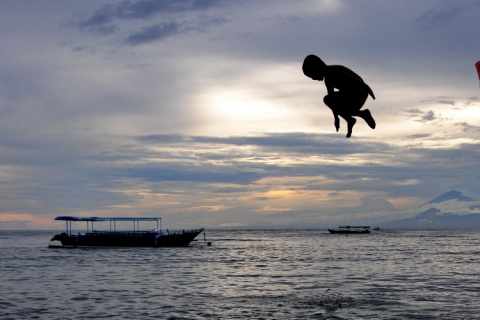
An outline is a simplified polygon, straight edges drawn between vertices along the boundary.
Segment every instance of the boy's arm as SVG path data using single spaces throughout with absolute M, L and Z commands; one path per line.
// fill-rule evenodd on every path
M 334 89 L 335 89 L 333 81 L 331 81 L 331 77 L 327 75 L 326 77 L 325 75 L 324 81 L 327 91 L 328 95 L 330 95 L 334 93 Z
M 350 69 L 346 67 L 339 65 L 335 65 L 333 66 L 329 66 L 330 68 L 331 75 L 335 78 L 335 82 L 340 86 L 346 85 L 347 86 L 352 86 L 353 83 L 356 83 L 357 86 L 361 86 L 364 85 L 366 89 L 368 94 L 375 100 L 375 95 L 369 86 L 365 83 L 361 77 Z M 327 86 L 327 77 L 325 77 L 325 82 Z M 328 85 L 327 88 L 328 91 Z M 333 93 L 333 88 L 332 91 Z M 330 95 L 330 90 L 329 93 Z
M 334 75 L 340 79 L 346 76 L 347 76 L 347 78 L 353 79 L 359 82 L 364 82 L 362 78 L 360 76 L 350 69 L 344 66 L 340 65 L 331 65 L 333 66 L 329 66 L 330 70 L 334 73 Z

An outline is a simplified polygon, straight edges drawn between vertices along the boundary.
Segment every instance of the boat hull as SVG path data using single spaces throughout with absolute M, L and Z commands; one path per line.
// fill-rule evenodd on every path
M 342 230 L 328 229 L 328 231 L 332 234 L 368 234 L 372 232 L 369 230 L 360 230 L 356 231 L 352 230 Z
M 177 232 L 161 233 L 147 231 L 143 232 L 91 232 L 83 234 L 71 235 L 64 233 L 54 235 L 51 241 L 60 241 L 62 246 L 71 247 L 186 247 L 205 229 L 201 228 L 202 229 L 186 230 Z

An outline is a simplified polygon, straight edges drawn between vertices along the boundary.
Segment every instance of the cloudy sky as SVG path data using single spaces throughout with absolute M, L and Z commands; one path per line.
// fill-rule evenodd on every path
M 480 2 L 473 0 L 454 1 L 306 0 L 230 0 L 31 1 L 13 0 L 0 2 L 0 27 L 2 38 L 0 61 L 0 229 L 61 227 L 52 219 L 58 215 L 111 216 L 161 216 L 168 227 L 330 227 L 342 223 L 370 223 L 409 216 L 412 210 L 451 188 L 480 199 L 480 84 L 474 65 L 480 58 Z M 371 130 L 361 118 L 356 124 L 351 139 L 346 139 L 346 124 L 342 119 L 339 133 L 335 131 L 332 114 L 322 101 L 326 91 L 324 83 L 313 81 L 303 75 L 301 65 L 307 54 L 318 54 L 327 64 L 342 64 L 356 71 L 372 88 L 377 100 L 368 99 L 366 105 L 376 120 L 378 128 Z

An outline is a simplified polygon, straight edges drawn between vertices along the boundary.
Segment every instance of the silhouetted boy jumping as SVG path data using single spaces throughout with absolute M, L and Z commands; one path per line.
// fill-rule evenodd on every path
M 324 103 L 333 111 L 335 127 L 338 133 L 340 126 L 339 116 L 345 119 L 348 125 L 348 132 L 346 137 L 349 138 L 352 133 L 352 129 L 356 122 L 353 116 L 361 117 L 373 129 L 375 129 L 375 121 L 368 109 L 361 110 L 369 94 L 374 99 L 376 99 L 370 87 L 364 82 L 362 78 L 351 70 L 341 65 L 327 65 L 318 57 L 314 55 L 310 55 L 305 58 L 303 65 L 303 73 L 314 80 L 321 81 L 325 79 L 325 83 L 328 93 L 324 98 Z

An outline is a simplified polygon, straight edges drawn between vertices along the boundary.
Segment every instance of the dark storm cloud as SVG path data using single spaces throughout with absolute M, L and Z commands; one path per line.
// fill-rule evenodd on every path
M 97 34 L 110 34 L 115 32 L 117 28 L 114 24 L 114 19 L 115 17 L 112 10 L 112 6 L 107 5 L 99 9 L 93 14 L 87 18 L 79 21 L 74 22 L 73 25 L 83 31 L 91 32 Z
M 409 116 L 415 119 L 415 121 L 426 122 L 434 121 L 439 119 L 439 117 L 435 112 L 431 110 L 427 111 L 423 111 L 419 109 L 411 109 L 405 111 Z
M 104 25 L 112 22 L 115 20 L 143 19 L 152 17 L 159 14 L 166 13 L 176 13 L 189 12 L 209 9 L 221 5 L 222 1 L 178 0 L 174 1 L 166 0 L 145 0 L 143 1 L 124 1 L 117 5 L 111 4 L 103 6 L 90 16 L 82 21 L 78 22 L 78 26 L 86 27 Z
M 125 1 L 116 5 L 112 4 L 103 6 L 90 16 L 80 21 L 75 22 L 74 26 L 82 30 L 98 34 L 109 34 L 119 31 L 120 20 L 145 20 L 155 16 L 165 14 L 164 18 L 172 22 L 163 22 L 144 27 L 139 31 L 131 32 L 122 43 L 130 45 L 138 45 L 154 41 L 162 40 L 180 33 L 192 30 L 205 28 L 214 25 L 224 23 L 226 20 L 222 18 L 210 18 L 202 17 L 188 21 L 174 21 L 178 14 L 193 12 L 200 12 L 223 5 L 223 1 L 197 0 L 162 1 L 156 0 L 145 0 L 143 1 Z
M 123 43 L 134 46 L 152 42 L 164 40 L 176 35 L 193 31 L 201 31 L 211 26 L 224 23 L 228 20 L 220 18 L 214 18 L 210 19 L 206 18 L 199 18 L 195 23 L 179 22 L 174 21 L 167 23 L 161 23 L 146 27 L 137 32 L 134 32 L 125 39 Z
M 449 97 L 441 96 L 438 97 L 429 99 L 423 99 L 419 102 L 429 104 L 435 103 L 440 104 L 451 105 L 455 105 L 456 103 L 454 100 Z
M 423 31 L 429 31 L 436 28 L 446 26 L 453 22 L 460 17 L 460 15 L 468 10 L 473 6 L 478 6 L 478 1 L 477 3 L 470 1 L 450 1 L 437 4 L 437 5 L 420 15 L 416 22 Z
M 129 19 L 141 19 L 153 16 L 162 13 L 171 13 L 195 11 L 200 10 L 204 10 L 219 6 L 224 1 L 214 0 L 178 0 L 174 1 L 168 0 L 144 0 L 142 1 L 125 1 L 113 8 L 113 13 L 116 18 Z
M 455 123 L 456 126 L 460 126 L 464 132 L 471 133 L 476 133 L 480 132 L 480 127 L 478 126 L 470 125 L 469 123 L 465 122 Z
M 249 171 L 248 167 L 237 169 L 230 167 L 216 167 L 205 164 L 197 168 L 188 164 L 182 165 L 177 165 L 173 163 L 168 164 L 158 165 L 147 165 L 140 168 L 132 168 L 121 173 L 133 178 L 141 178 L 147 181 L 160 181 L 164 182 L 173 181 L 186 181 L 196 183 L 200 182 L 209 183 L 233 183 L 242 185 L 245 184 L 250 184 L 260 179 L 263 175 L 259 173 Z
M 422 120 L 427 121 L 432 121 L 437 119 L 437 118 L 434 112 L 430 110 L 426 112 L 425 113 L 421 118 Z
M 430 135 L 432 134 L 412 134 L 414 135 L 409 135 L 404 137 L 409 140 L 422 139 L 426 139 L 432 136 Z
M 136 33 L 132 34 L 125 39 L 124 43 L 131 45 L 137 45 L 154 41 L 159 40 L 165 39 L 171 36 L 175 35 L 179 33 L 180 29 L 178 24 L 174 22 L 170 23 L 158 24 L 148 27 L 147 27 Z

